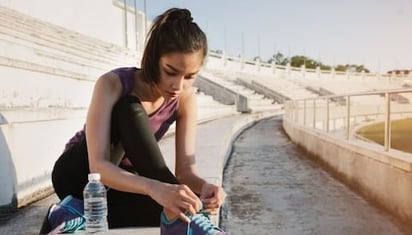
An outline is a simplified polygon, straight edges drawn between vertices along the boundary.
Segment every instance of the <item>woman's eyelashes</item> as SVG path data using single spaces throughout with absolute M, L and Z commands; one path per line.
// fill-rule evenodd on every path
M 196 75 L 190 75 L 183 77 L 187 80 L 193 79 L 196 78 Z
M 179 74 L 175 72 L 172 72 L 164 70 L 165 74 L 172 77 L 178 76 Z M 184 79 L 188 80 L 193 79 L 196 77 L 196 74 L 192 74 L 184 76 Z
M 169 76 L 175 76 L 178 74 L 174 72 L 170 72 L 165 70 L 164 72 Z

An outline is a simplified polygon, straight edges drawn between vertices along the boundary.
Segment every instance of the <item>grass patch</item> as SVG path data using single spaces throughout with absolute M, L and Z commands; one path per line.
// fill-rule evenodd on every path
M 406 152 L 412 153 L 412 117 L 407 119 L 397 120 L 391 122 L 391 148 L 399 150 Z M 370 125 L 364 127 L 359 130 L 358 133 L 359 134 L 366 138 L 379 144 L 384 145 L 384 123 L 378 123 Z

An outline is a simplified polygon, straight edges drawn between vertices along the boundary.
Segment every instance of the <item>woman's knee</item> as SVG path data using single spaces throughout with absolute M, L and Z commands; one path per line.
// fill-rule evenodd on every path
M 117 117 L 121 117 L 124 116 L 125 113 L 130 112 L 134 110 L 140 109 L 144 111 L 143 106 L 142 107 L 140 100 L 135 96 L 129 95 L 119 99 L 116 103 L 113 108 L 113 115 Z
M 126 96 L 119 99 L 114 106 L 112 111 L 111 130 L 111 138 L 114 143 L 118 141 L 124 137 L 120 137 L 125 134 L 125 130 L 129 130 L 133 128 L 137 125 L 141 125 L 141 120 L 145 120 L 143 122 L 147 124 L 146 118 L 148 118 L 145 111 L 138 98 L 134 96 Z

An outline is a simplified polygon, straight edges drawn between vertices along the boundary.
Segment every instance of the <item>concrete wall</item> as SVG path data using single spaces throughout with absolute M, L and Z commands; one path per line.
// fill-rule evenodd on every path
M 91 93 L 95 82 L 88 80 L 79 80 L 60 76 L 56 74 L 37 72 L 21 68 L 16 68 L 0 65 L 0 82 L 1 86 L 0 91 L 0 112 L 10 109 L 25 108 L 31 108 L 33 109 L 49 107 L 60 107 L 83 108 L 88 106 L 91 98 Z M 10 122 L 15 121 L 15 116 L 11 117 L 8 117 Z
M 0 125 L 0 185 L 1 189 L 0 198 L 0 207 L 20 207 L 43 197 L 51 192 L 51 187 L 50 175 L 53 164 L 61 154 L 65 144 L 74 133 L 81 128 L 84 122 L 84 113 L 77 111 L 69 112 L 67 109 L 59 114 L 59 110 L 44 110 L 26 111 L 22 110 L 20 111 L 14 111 L 14 115 L 19 112 L 21 116 L 30 116 L 30 114 L 37 116 L 37 120 L 31 116 L 30 121 L 7 122 Z M 3 113 L 5 120 L 7 120 L 7 114 Z
M 249 111 L 248 98 L 231 89 L 220 84 L 215 82 L 208 78 L 208 75 L 203 74 L 197 78 L 194 85 L 202 92 L 213 97 L 218 101 L 224 104 L 231 105 L 236 104 L 237 111 L 245 113 Z
M 246 80 L 241 78 L 237 78 L 236 81 L 236 83 L 255 91 L 269 98 L 274 100 L 279 103 L 283 103 L 282 104 L 287 100 L 289 100 L 289 98 L 274 90 L 269 88 L 269 87 L 262 85 L 261 84 L 254 81 L 253 80 L 250 82 Z
M 406 221 L 412 221 L 412 200 L 409 199 L 412 194 L 412 154 L 409 154 L 394 150 L 385 153 L 382 146 L 361 141 L 355 140 L 345 140 L 313 129 L 301 127 L 284 118 L 283 123 L 284 129 L 291 139 L 296 143 L 308 151 L 314 158 L 322 163 L 336 176 L 350 187 L 367 198 L 376 203 L 396 216 Z

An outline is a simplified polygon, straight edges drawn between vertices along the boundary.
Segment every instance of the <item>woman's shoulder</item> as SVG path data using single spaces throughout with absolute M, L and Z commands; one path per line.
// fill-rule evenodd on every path
M 189 110 L 196 109 L 197 100 L 196 99 L 196 90 L 194 87 L 190 87 L 190 88 L 184 90 L 179 96 L 178 109 L 180 114 L 181 113 L 187 111 L 192 112 Z
M 139 69 L 135 67 L 119 67 L 110 71 L 110 72 L 115 74 L 122 80 L 133 80 L 134 75 L 136 71 L 139 71 Z
M 120 68 L 113 69 L 111 72 L 117 75 L 118 79 L 119 78 L 122 85 L 123 90 L 122 91 L 122 96 L 123 96 L 130 93 L 133 87 L 135 72 L 139 71 L 139 69 L 135 67 L 118 67 Z
M 135 67 L 118 67 L 111 70 L 111 72 L 113 72 L 117 74 L 121 74 L 134 73 L 136 71 L 140 70 L 139 68 Z
M 197 89 L 194 87 L 188 87 L 187 89 L 183 90 L 179 97 L 182 103 L 183 102 L 192 100 L 196 98 L 196 93 Z

